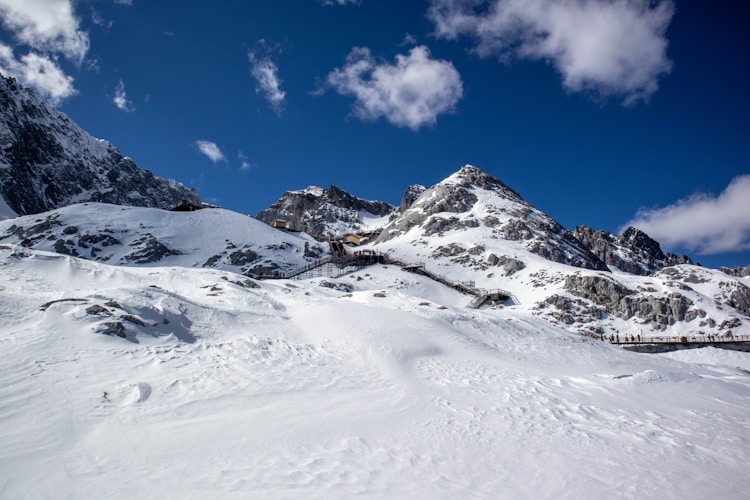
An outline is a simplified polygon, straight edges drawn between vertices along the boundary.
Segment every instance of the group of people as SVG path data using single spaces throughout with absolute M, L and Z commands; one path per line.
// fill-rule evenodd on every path
M 624 337 L 623 342 L 641 342 L 641 338 L 640 334 L 634 336 L 631 333 L 628 337 L 627 333 Z M 619 333 L 615 334 L 610 334 L 609 339 L 610 343 L 621 343 Z

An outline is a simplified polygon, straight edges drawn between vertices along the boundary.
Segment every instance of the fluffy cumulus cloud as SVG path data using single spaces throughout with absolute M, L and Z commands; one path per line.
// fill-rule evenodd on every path
M 256 83 L 256 93 L 263 96 L 273 110 L 278 114 L 282 112 L 285 101 L 286 93 L 281 88 L 281 81 L 278 74 L 278 67 L 271 57 L 270 50 L 264 40 L 259 40 L 255 45 L 253 49 L 248 52 L 248 56 L 251 66 L 250 72 Z
M 61 53 L 70 60 L 80 65 L 89 48 L 89 41 L 87 33 L 79 29 L 79 20 L 74 14 L 74 6 L 72 0 L 0 0 L 0 12 L 3 26 L 12 33 L 18 42 L 38 51 Z
M 135 109 L 131 101 L 127 99 L 124 82 L 120 79 L 115 89 L 115 93 L 113 98 L 113 102 L 117 107 L 119 109 L 126 112 L 133 112 Z
M 25 85 L 35 89 L 40 95 L 54 105 L 58 105 L 63 100 L 78 93 L 73 86 L 73 79 L 62 71 L 55 61 L 35 53 L 25 54 L 16 60 L 11 47 L 0 44 L 0 72 L 9 77 L 14 77 Z
M 214 164 L 220 161 L 226 161 L 225 155 L 217 145 L 216 143 L 210 141 L 202 140 L 198 140 L 195 144 L 199 151 L 211 160 Z
M 425 125 L 435 125 L 438 115 L 453 112 L 463 93 L 462 79 L 451 62 L 433 59 L 428 48 L 424 46 L 417 46 L 405 55 L 397 54 L 395 64 L 376 61 L 368 48 L 354 48 L 348 56 L 345 65 L 332 71 L 327 77 L 326 84 L 341 94 L 355 97 L 354 114 L 363 120 L 376 120 L 382 116 L 394 125 L 416 130 Z
M 482 57 L 496 56 L 505 61 L 520 58 L 544 60 L 553 65 L 562 76 L 564 88 L 574 92 L 583 91 L 620 98 L 625 105 L 646 99 L 658 89 L 659 78 L 671 71 L 671 63 L 667 56 L 667 42 L 665 33 L 674 13 L 674 6 L 671 0 L 431 0 L 428 15 L 435 25 L 437 36 L 453 40 L 467 35 L 476 41 L 475 50 Z
M 639 228 L 669 248 L 680 247 L 686 248 L 704 255 L 728 252 L 738 252 L 750 249 L 750 174 L 735 177 L 720 195 L 714 196 L 702 194 L 694 195 L 667 207 L 655 209 L 641 209 L 633 220 L 626 225 Z
M 70 0 L 0 0 L 0 21 L 4 29 L 12 36 L 16 43 L 16 48 L 5 45 L 0 46 L 0 71 L 9 76 L 13 76 L 21 83 L 34 89 L 54 105 L 75 94 L 73 79 L 65 74 L 58 63 L 57 58 L 60 54 L 78 66 L 82 63 L 89 49 L 88 33 L 80 29 L 79 20 L 74 13 L 74 2 Z

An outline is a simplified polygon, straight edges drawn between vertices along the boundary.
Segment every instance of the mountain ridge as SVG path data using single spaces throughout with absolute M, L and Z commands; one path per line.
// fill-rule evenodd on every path
M 196 206 L 201 206 L 200 196 L 176 181 L 155 177 L 150 171 L 141 169 L 109 142 L 94 138 L 82 129 L 63 113 L 51 107 L 33 91 L 20 86 L 14 79 L 0 76 L 0 195 L 9 208 L 19 215 L 39 213 L 72 204 L 87 201 L 161 208 L 172 208 L 182 199 Z

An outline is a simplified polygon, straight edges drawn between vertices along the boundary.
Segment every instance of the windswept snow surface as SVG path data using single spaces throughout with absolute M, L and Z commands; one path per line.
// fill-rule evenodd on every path
M 254 282 L 224 270 L 171 267 L 120 267 L 4 244 L 0 253 L 0 498 L 354 498 L 708 498 L 747 499 L 750 396 L 749 354 L 711 349 L 690 352 L 690 356 L 637 354 L 570 333 L 515 308 L 467 310 L 465 296 L 392 266 L 371 267 L 335 280 Z M 125 338 L 99 333 L 109 323 L 122 323 Z

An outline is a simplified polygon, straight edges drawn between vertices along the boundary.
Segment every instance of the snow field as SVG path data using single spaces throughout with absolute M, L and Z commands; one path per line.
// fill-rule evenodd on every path
M 564 331 L 517 308 L 466 311 L 467 297 L 392 266 L 373 267 L 336 280 L 263 282 L 258 289 L 238 285 L 244 277 L 221 271 L 179 268 L 119 268 L 11 246 L 0 248 L 0 462 L 0 498 L 207 498 L 654 498 L 744 498 L 750 481 L 745 473 L 750 427 L 747 423 L 750 395 L 747 353 L 706 349 L 658 355 L 637 354 Z M 122 321 L 126 338 L 95 333 L 102 323 Z M 321 281 L 349 285 L 339 290 L 319 286 Z M 92 314 L 86 310 L 95 304 L 109 311 Z M 122 319 L 127 314 L 144 324 Z

